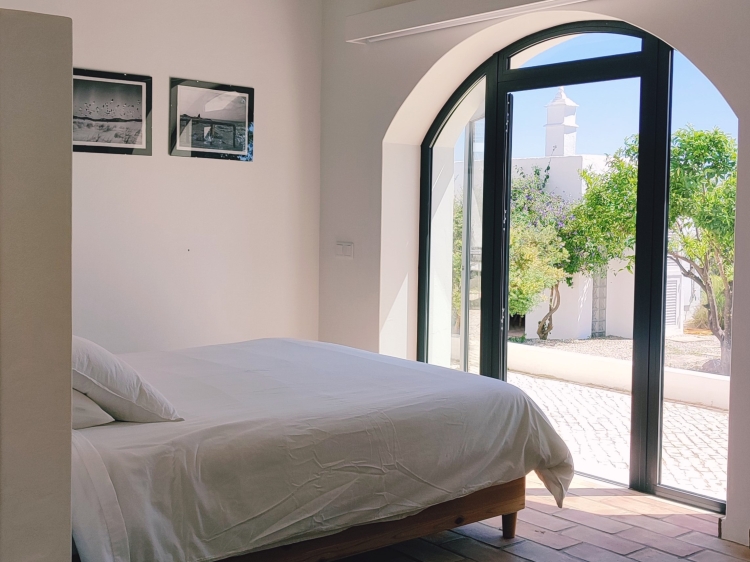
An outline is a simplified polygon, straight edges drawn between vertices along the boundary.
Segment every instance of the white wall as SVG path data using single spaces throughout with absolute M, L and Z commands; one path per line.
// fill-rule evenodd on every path
M 73 19 L 73 63 L 78 67 L 153 76 L 153 157 L 75 153 L 73 159 L 73 333 L 92 339 L 116 352 L 175 348 L 281 335 L 316 339 L 318 331 L 318 275 L 320 104 L 322 6 L 319 0 L 175 0 L 111 2 L 92 0 L 0 0 L 0 6 L 68 16 Z M 168 156 L 169 77 L 204 80 L 255 87 L 255 162 L 248 163 Z
M 72 33 L 69 19 L 0 9 L 0 205 L 0 560 L 18 562 L 35 561 L 66 562 L 70 560 L 71 389 L 70 376 L 71 354 L 71 205 Z
M 744 162 L 750 158 L 750 142 L 743 143 L 750 120 L 750 76 L 746 68 L 736 62 L 750 54 L 750 5 L 744 0 L 723 0 L 718 10 L 716 0 L 595 0 L 503 20 L 487 21 L 368 44 L 345 43 L 347 18 L 388 4 L 374 0 L 324 0 L 324 42 L 320 278 L 320 338 L 369 349 L 378 349 L 382 329 L 395 329 L 394 323 L 383 322 L 381 311 L 388 310 L 393 318 L 403 318 L 403 329 L 410 339 L 416 326 L 416 259 L 387 262 L 381 254 L 381 238 L 402 239 L 405 245 L 416 245 L 417 211 L 411 202 L 412 220 L 391 221 L 387 234 L 380 219 L 405 200 L 412 202 L 418 190 L 415 171 L 416 149 L 440 108 L 468 74 L 495 51 L 535 31 L 569 21 L 612 17 L 627 21 L 657 35 L 680 50 L 713 81 L 735 111 L 740 121 L 740 148 L 735 306 L 735 342 L 750 341 L 750 294 L 741 288 L 750 283 L 750 170 Z M 724 527 L 725 536 L 747 544 L 750 525 L 750 478 L 745 477 L 750 460 L 750 407 L 750 346 L 735 345 L 731 387 L 728 515 Z M 524 3 L 505 0 L 475 0 L 458 3 L 418 0 L 422 11 L 410 12 L 408 24 L 413 30 L 423 11 L 426 24 L 440 20 L 441 10 L 454 18 L 451 8 L 468 10 L 476 5 L 488 10 Z M 358 248 L 356 258 L 343 265 L 335 261 L 333 245 L 338 236 L 354 241 Z M 399 12 L 380 13 L 371 23 L 388 31 L 398 28 Z M 390 171 L 388 189 L 383 189 L 383 169 L 396 162 L 409 163 L 409 174 Z M 399 287 L 409 278 L 407 298 L 380 291 L 384 287 Z M 404 307 L 399 313 L 393 311 L 393 305 Z M 358 28 L 368 27 L 359 19 Z

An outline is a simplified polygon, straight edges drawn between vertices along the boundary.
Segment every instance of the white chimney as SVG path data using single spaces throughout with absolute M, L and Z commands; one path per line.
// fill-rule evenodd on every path
M 567 97 L 563 87 L 561 86 L 553 100 L 547 106 L 546 143 L 545 156 L 568 156 L 576 154 L 576 133 L 578 126 L 576 122 L 576 113 L 578 105 Z

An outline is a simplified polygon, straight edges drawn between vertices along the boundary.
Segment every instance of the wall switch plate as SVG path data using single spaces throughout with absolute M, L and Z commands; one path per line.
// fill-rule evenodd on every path
M 340 258 L 347 259 L 353 259 L 354 248 L 354 244 L 350 242 L 336 242 L 336 256 Z

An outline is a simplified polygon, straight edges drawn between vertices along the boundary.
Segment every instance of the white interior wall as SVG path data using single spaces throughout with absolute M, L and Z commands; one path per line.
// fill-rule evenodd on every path
M 273 336 L 318 337 L 318 270 L 321 48 L 322 9 L 320 0 L 177 0 L 110 2 L 91 0 L 0 0 L 0 6 L 68 16 L 73 20 L 73 62 L 76 67 L 153 76 L 153 153 L 152 157 L 82 153 L 73 154 L 73 333 L 92 339 L 115 352 L 177 348 Z M 168 156 L 169 80 L 170 76 L 255 87 L 255 163 Z
M 625 20 L 654 34 L 676 47 L 710 78 L 734 109 L 740 121 L 740 150 L 735 293 L 735 342 L 750 341 L 750 298 L 741 288 L 750 281 L 750 169 L 743 163 L 750 158 L 750 143 L 743 143 L 750 120 L 750 74 L 736 62 L 750 52 L 750 6 L 743 0 L 724 0 L 719 10 L 714 0 L 594 0 L 502 20 L 486 21 L 369 44 L 345 43 L 347 18 L 388 4 L 374 0 L 325 0 L 322 141 L 320 338 L 368 349 L 378 349 L 382 328 L 395 329 L 394 323 L 383 322 L 382 310 L 391 310 L 396 301 L 381 288 L 399 286 L 417 276 L 417 261 L 385 260 L 381 254 L 381 237 L 400 238 L 410 245 L 418 222 L 418 208 L 412 211 L 412 220 L 394 222 L 386 235 L 381 232 L 381 217 L 405 200 L 412 201 L 419 187 L 413 172 L 416 150 L 440 108 L 470 72 L 496 51 L 530 33 L 569 21 L 612 18 Z M 750 526 L 750 480 L 745 475 L 750 459 L 750 444 L 745 437 L 750 431 L 750 367 L 750 347 L 735 344 L 731 389 L 728 515 L 724 525 L 724 536 L 747 545 Z M 449 18 L 455 16 L 448 6 L 502 8 L 514 2 L 486 0 L 459 3 L 434 2 L 428 5 L 420 0 L 427 25 L 440 19 L 442 9 Z M 390 314 L 404 320 L 401 329 L 411 339 L 416 326 L 416 283 L 408 283 L 408 295 L 397 300 L 403 310 Z M 343 268 L 334 259 L 334 241 L 341 235 L 358 245 L 357 257 Z M 373 17 L 373 25 L 391 31 L 398 28 L 397 12 Z M 386 179 L 395 182 L 384 189 L 382 170 L 408 163 L 408 175 L 392 169 Z M 408 26 L 414 28 L 419 11 L 410 15 Z M 368 22 L 356 21 L 363 30 Z

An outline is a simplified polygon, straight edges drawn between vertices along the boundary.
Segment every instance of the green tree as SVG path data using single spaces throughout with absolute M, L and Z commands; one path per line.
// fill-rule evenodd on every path
M 550 310 L 541 323 L 538 332 L 544 340 L 552 328 L 552 316 L 559 306 L 559 284 L 566 278 L 565 265 L 569 257 L 559 233 L 566 223 L 569 207 L 562 198 L 548 191 L 549 165 L 545 170 L 535 167 L 529 175 L 519 168 L 512 182 L 509 279 L 509 315 L 527 315 L 544 300 L 544 290 L 550 289 Z
M 737 146 L 735 139 L 718 129 L 707 131 L 688 127 L 678 130 L 673 136 L 671 149 L 670 204 L 669 216 L 670 234 L 668 253 L 679 266 L 683 274 L 701 287 L 707 299 L 709 328 L 721 343 L 720 373 L 730 375 L 731 367 L 733 286 L 734 280 L 734 242 L 737 178 L 736 172 Z
M 721 343 L 720 373 L 730 374 L 732 334 L 731 325 L 734 270 L 734 242 L 737 144 L 733 138 L 719 129 L 706 131 L 687 127 L 674 132 L 671 147 L 671 156 L 668 254 L 679 267 L 683 275 L 695 281 L 706 295 L 710 329 Z M 571 219 L 561 233 L 569 256 L 565 269 L 569 277 L 578 272 L 591 275 L 603 270 L 614 258 L 627 260 L 627 268 L 632 270 L 635 247 L 635 226 L 638 162 L 638 138 L 630 137 L 608 162 L 605 172 L 582 171 L 582 176 L 587 185 L 586 193 L 573 209 Z
M 454 199 L 453 216 L 453 243 L 452 266 L 452 314 L 454 325 L 456 331 L 460 328 L 461 316 L 462 294 L 463 250 L 464 213 L 463 196 L 458 192 Z

